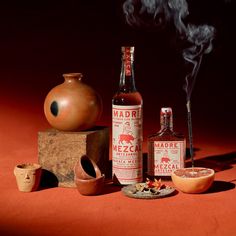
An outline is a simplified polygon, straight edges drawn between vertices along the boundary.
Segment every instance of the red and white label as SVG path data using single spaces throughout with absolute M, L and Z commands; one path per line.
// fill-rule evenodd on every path
M 185 141 L 154 141 L 152 149 L 153 151 L 149 150 L 148 163 L 148 174 L 154 176 L 170 176 L 173 171 L 177 169 L 182 168 L 184 167 L 185 151 Z
M 123 106 L 113 105 L 112 108 L 112 172 L 113 178 L 117 179 L 120 184 L 133 184 L 142 181 L 142 105 L 128 106 Z
M 131 68 L 132 70 L 131 65 L 131 55 L 130 48 L 126 48 L 125 51 L 125 65 L 124 63 L 125 69 L 125 75 L 127 76 L 131 76 Z

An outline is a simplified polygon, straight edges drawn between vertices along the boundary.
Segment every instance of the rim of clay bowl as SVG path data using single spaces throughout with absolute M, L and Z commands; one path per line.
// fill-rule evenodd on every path
M 102 174 L 102 175 L 96 178 L 92 178 L 88 179 L 90 178 L 85 179 L 81 179 L 77 178 L 74 179 L 75 183 L 77 181 L 84 183 L 88 182 L 92 183 L 90 182 L 95 182 L 101 180 L 101 179 L 105 179 L 105 174 Z
M 15 167 L 19 169 L 25 170 L 28 169 L 28 170 L 32 169 L 33 170 L 42 168 L 43 167 L 39 164 L 35 163 L 23 163 L 21 164 L 17 164 Z

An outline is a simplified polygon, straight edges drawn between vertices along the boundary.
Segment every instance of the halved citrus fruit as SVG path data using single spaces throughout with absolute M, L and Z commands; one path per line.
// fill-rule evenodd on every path
M 214 180 L 215 173 L 213 169 L 206 168 L 202 167 L 191 167 L 189 168 L 184 168 L 175 170 L 172 174 L 172 180 L 177 189 L 185 193 L 201 193 L 207 191 L 211 186 Z

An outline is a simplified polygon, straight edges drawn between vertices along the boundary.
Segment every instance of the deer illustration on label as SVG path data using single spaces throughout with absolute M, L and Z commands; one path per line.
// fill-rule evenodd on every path
M 119 144 L 121 143 L 122 145 L 124 140 L 127 144 L 132 144 L 132 141 L 135 139 L 133 135 L 132 128 L 130 124 L 130 122 L 125 122 L 123 126 L 123 130 L 122 134 L 119 135 Z
M 166 163 L 170 162 L 170 158 L 168 156 L 168 150 L 165 150 L 163 157 L 162 156 L 161 160 L 162 163 Z

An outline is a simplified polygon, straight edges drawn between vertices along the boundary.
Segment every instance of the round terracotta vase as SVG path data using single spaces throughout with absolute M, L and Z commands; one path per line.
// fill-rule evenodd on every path
M 50 91 L 46 97 L 44 104 L 44 112 L 47 119 L 51 126 L 59 130 L 66 131 L 79 131 L 89 129 L 93 127 L 96 123 L 100 117 L 102 110 L 102 102 L 101 98 L 97 92 L 91 87 L 82 82 L 82 73 L 70 73 L 63 75 L 65 81 L 61 84 L 55 87 Z

